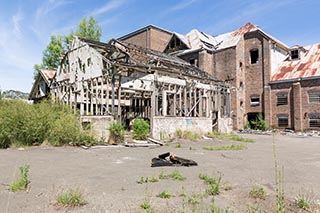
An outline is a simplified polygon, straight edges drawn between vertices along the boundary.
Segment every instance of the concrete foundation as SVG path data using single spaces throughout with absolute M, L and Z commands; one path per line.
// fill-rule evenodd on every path
M 158 139 L 164 139 L 173 137 L 177 129 L 178 130 L 188 130 L 197 133 L 201 134 L 205 134 L 212 131 L 212 119 L 210 118 L 184 117 L 163 117 L 157 116 L 152 119 L 153 125 L 151 126 L 155 127 L 151 130 L 152 136 L 153 138 Z
M 82 125 L 90 125 L 91 127 L 91 129 L 96 137 L 101 140 L 107 142 L 109 137 L 109 128 L 113 121 L 113 117 L 111 116 L 81 116 L 80 119 Z

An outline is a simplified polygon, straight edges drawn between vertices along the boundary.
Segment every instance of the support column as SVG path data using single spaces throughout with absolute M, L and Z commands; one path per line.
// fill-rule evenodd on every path
M 162 91 L 162 116 L 166 116 L 167 114 L 167 95 L 166 91 Z
M 271 91 L 271 87 L 269 86 L 264 86 L 264 114 L 264 118 L 267 123 L 269 127 L 273 126 L 272 114 L 272 106 Z
M 297 131 L 303 131 L 304 128 L 303 127 L 302 107 L 301 98 L 301 87 L 300 82 L 298 82 L 293 84 L 293 102 L 294 108 L 293 106 L 294 112 L 294 130 Z

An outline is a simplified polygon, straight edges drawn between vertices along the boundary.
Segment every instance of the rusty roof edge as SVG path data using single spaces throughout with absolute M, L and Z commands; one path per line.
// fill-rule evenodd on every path
M 273 84 L 285 83 L 289 83 L 293 82 L 292 83 L 301 81 L 312 80 L 320 79 L 320 76 L 310 76 L 306 77 L 298 78 L 287 79 L 281 80 L 271 81 L 268 83 L 272 85 Z

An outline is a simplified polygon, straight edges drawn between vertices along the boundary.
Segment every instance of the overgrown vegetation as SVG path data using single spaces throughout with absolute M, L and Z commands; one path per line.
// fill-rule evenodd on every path
M 192 140 L 196 140 L 200 139 L 200 135 L 198 133 L 194 133 L 188 130 L 182 130 L 178 129 L 177 131 L 176 129 L 175 136 L 180 139 Z
M 30 166 L 28 165 L 23 166 L 19 167 L 20 174 L 17 180 L 13 182 L 9 185 L 9 190 L 13 192 L 15 192 L 21 190 L 26 190 L 30 183 L 29 176 L 29 172 Z
M 213 178 L 203 174 L 199 174 L 199 178 L 205 182 L 205 183 L 209 185 L 209 188 L 207 188 L 206 193 L 211 196 L 214 196 L 219 194 L 220 193 L 221 179 L 222 179 L 221 176 Z
M 73 190 L 75 189 L 69 189 L 65 191 L 64 191 L 57 195 L 56 200 L 56 204 L 57 206 L 62 207 L 71 208 L 86 205 L 88 202 L 83 198 L 83 194 L 79 189 Z
M 295 202 L 294 202 L 297 207 L 304 210 L 309 210 L 311 206 L 311 202 L 312 203 L 310 199 L 311 198 L 309 198 L 305 195 L 300 194 L 295 198 Z
M 123 125 L 119 122 L 113 122 L 110 127 L 109 129 L 110 133 L 109 142 L 110 144 L 119 143 L 123 142 L 124 141 L 125 129 Z
M 256 130 L 260 130 L 264 131 L 268 129 L 268 127 L 267 123 L 264 119 L 262 113 L 259 113 L 256 118 L 256 119 L 253 120 L 248 123 L 248 126 L 252 129 Z
M 264 188 L 260 187 L 254 187 L 250 190 L 249 195 L 249 197 L 256 199 L 263 199 L 263 201 L 266 197 L 266 194 Z
M 240 142 L 253 143 L 254 141 L 253 139 L 241 137 L 242 136 L 231 134 L 233 133 L 229 134 L 225 134 L 220 132 L 214 131 L 213 132 L 209 132 L 207 135 L 208 137 L 213 138 L 217 138 L 223 140 L 239 141 Z
M 151 205 L 150 201 L 147 199 L 145 199 L 140 205 L 141 208 L 145 210 L 145 212 L 152 212 Z
M 163 172 L 160 173 L 159 178 L 160 179 L 169 179 L 178 180 L 182 181 L 186 179 L 186 177 L 184 177 L 179 171 L 175 171 L 169 174 L 166 174 Z
M 147 177 L 143 178 L 145 177 L 140 177 L 140 180 L 136 181 L 138 184 L 148 183 L 149 182 L 154 183 L 159 181 L 158 178 L 154 177 L 150 178 Z
M 145 139 L 149 136 L 150 130 L 150 126 L 149 122 L 142 119 L 135 119 L 133 123 L 133 134 L 135 139 Z
M 173 196 L 169 191 L 163 191 L 157 195 L 157 197 L 164 198 L 169 198 Z
M 92 136 L 90 132 L 82 129 L 79 119 L 72 111 L 69 107 L 58 104 L 51 103 L 50 101 L 44 101 L 39 104 L 31 105 L 18 100 L 9 101 L 7 100 L 0 100 L 0 148 L 7 148 L 11 146 L 24 146 L 39 145 L 45 141 L 54 146 L 61 146 L 66 144 L 73 145 L 91 145 L 97 143 L 97 140 Z
M 214 146 L 206 146 L 202 148 L 209 151 L 221 151 L 236 150 L 243 150 L 247 149 L 247 147 L 243 145 L 236 145 L 232 144 L 232 145 Z

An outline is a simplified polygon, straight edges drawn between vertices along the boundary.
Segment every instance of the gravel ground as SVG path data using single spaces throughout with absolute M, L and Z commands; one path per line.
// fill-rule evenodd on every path
M 214 140 L 201 140 L 196 142 L 177 140 L 166 146 L 151 148 L 131 148 L 114 146 L 91 148 L 87 150 L 81 148 L 67 147 L 58 148 L 45 146 L 14 149 L 0 150 L 0 212 L 144 212 L 140 205 L 144 202 L 150 202 L 153 212 L 208 212 L 212 203 L 212 197 L 206 195 L 206 190 L 208 186 L 199 179 L 199 174 L 205 174 L 212 177 L 222 176 L 221 193 L 215 197 L 215 205 L 220 208 L 227 208 L 231 212 L 246 212 L 250 209 L 256 209 L 262 212 L 275 212 L 275 176 L 272 135 L 242 135 L 242 136 L 254 139 L 256 143 L 249 143 Z M 298 211 L 292 207 L 292 202 L 298 194 L 303 194 L 316 203 L 320 197 L 320 137 L 308 137 L 275 135 L 275 141 L 279 167 L 284 165 L 284 175 L 285 195 L 287 202 L 287 211 Z M 86 206 L 73 209 L 59 209 L 54 205 L 57 194 L 68 188 L 78 188 L 83 192 L 85 199 L 89 202 Z M 197 167 L 150 167 L 151 159 L 165 152 L 171 152 L 180 157 L 191 159 L 199 163 Z M 30 164 L 30 176 L 31 184 L 28 190 L 14 193 L 8 191 L 8 184 L 17 178 L 19 165 Z M 153 183 L 138 184 L 137 181 L 143 178 L 159 177 L 160 173 L 168 174 L 177 171 L 187 178 L 183 181 L 166 179 Z M 238 151 L 208 151 L 203 149 L 204 146 L 213 145 L 226 145 L 229 144 L 243 144 L 249 149 Z M 263 187 L 267 195 L 264 200 L 249 198 L 248 193 L 256 186 Z M 163 191 L 169 191 L 174 197 L 163 199 L 156 196 Z M 198 204 L 191 204 L 191 199 L 198 200 Z M 181 143 L 181 148 L 175 148 L 177 143 Z

